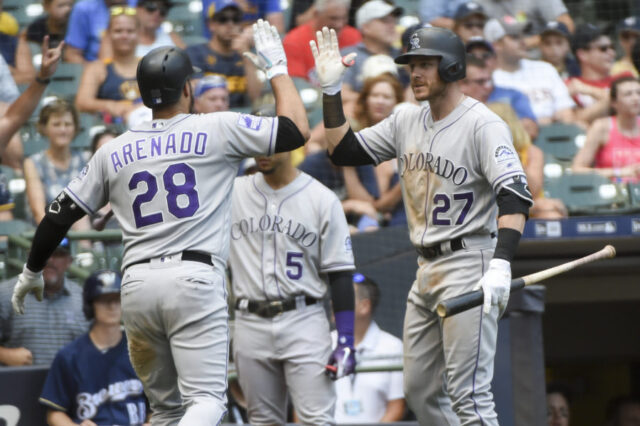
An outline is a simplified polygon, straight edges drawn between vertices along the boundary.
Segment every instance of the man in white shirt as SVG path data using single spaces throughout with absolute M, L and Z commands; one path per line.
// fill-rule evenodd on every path
M 336 407 L 335 418 L 338 424 L 359 423 L 393 422 L 402 420 L 405 412 L 405 401 L 403 391 L 403 371 L 391 372 L 362 373 L 342 378 L 336 381 Z M 380 329 L 376 322 L 372 319 L 380 297 L 380 292 L 376 283 L 357 272 L 353 277 L 355 296 L 355 336 L 356 358 L 360 367 L 382 366 L 390 363 L 401 364 L 403 349 L 402 340 Z
M 490 19 L 484 27 L 485 39 L 493 44 L 497 57 L 497 69 L 492 73 L 495 85 L 518 90 L 526 94 L 529 99 L 539 125 L 549 124 L 555 121 L 572 122 L 574 118 L 573 110 L 575 103 L 572 99 L 566 86 L 553 66 L 547 62 L 526 59 L 527 53 L 523 36 L 528 27 L 527 23 L 521 22 L 510 16 L 505 16 L 500 19 Z

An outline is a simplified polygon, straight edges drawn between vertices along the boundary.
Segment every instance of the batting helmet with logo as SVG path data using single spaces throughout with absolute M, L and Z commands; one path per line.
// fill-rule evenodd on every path
M 152 50 L 142 58 L 138 65 L 137 72 L 137 82 L 144 105 L 151 108 L 175 104 L 180 99 L 181 93 L 189 78 L 195 73 L 201 72 L 198 68 L 192 66 L 190 59 L 184 51 L 176 47 L 160 47 Z
M 83 290 L 83 311 L 87 319 L 89 320 L 94 318 L 93 302 L 99 297 L 106 294 L 119 294 L 120 292 L 122 276 L 117 272 L 109 270 L 100 270 L 94 272 L 86 279 Z
M 418 56 L 433 56 L 441 58 L 438 69 L 438 73 L 441 79 L 445 82 L 452 82 L 463 79 L 466 75 L 465 46 L 459 37 L 453 32 L 447 29 L 435 27 L 425 27 L 417 30 L 410 36 L 407 48 L 407 52 L 395 58 L 395 62 L 399 64 L 408 64 L 411 57 Z

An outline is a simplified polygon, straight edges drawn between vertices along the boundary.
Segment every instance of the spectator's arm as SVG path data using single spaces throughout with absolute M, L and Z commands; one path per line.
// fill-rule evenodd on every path
M 370 202 L 374 202 L 374 197 L 371 195 L 360 181 L 355 167 L 343 167 L 343 174 L 348 198 Z
M 0 157 L 2 160 L 2 164 L 10 167 L 19 173 L 22 174 L 23 152 L 23 147 L 20 133 L 16 131 L 7 143 L 3 152 L 0 148 Z M 0 102 L 0 116 L 4 115 L 9 105 Z
M 564 13 L 556 17 L 556 21 L 564 23 L 567 27 L 571 34 L 572 33 L 573 33 L 575 29 L 575 25 L 572 18 L 571 17 L 568 13 Z
M 572 169 L 575 172 L 588 172 L 593 170 L 592 166 L 598 151 L 607 142 L 609 123 L 609 119 L 601 119 L 594 122 L 594 123 L 587 132 L 585 144 L 577 153 L 573 160 Z
M 76 426 L 77 424 L 72 421 L 72 420 L 65 412 L 56 410 L 49 409 L 47 412 L 47 421 L 48 425 L 53 426 Z M 96 424 L 90 420 L 84 420 L 79 426 L 96 426 Z
M 544 160 L 544 153 L 540 148 L 534 145 L 529 145 L 527 152 L 527 164 L 523 165 L 530 191 L 534 199 L 535 199 L 541 196 L 543 191 L 543 182 L 544 178 L 543 174 Z
M 553 117 L 553 121 L 557 121 L 565 123 L 574 123 L 575 121 L 575 117 L 574 112 L 572 108 L 567 108 L 556 111 Z
M 406 403 L 404 398 L 397 399 L 391 400 L 387 402 L 385 413 L 379 421 L 381 423 L 385 423 L 396 422 L 401 421 L 404 416 Z
M 17 348 L 7 348 L 0 345 L 0 364 L 7 366 L 19 366 L 32 365 L 33 361 L 33 357 L 31 352 L 27 349 L 23 347 Z
M 24 160 L 24 173 L 26 185 L 26 194 L 29 207 L 36 223 L 40 223 L 45 214 L 46 201 L 44 187 L 41 179 L 33 161 L 30 157 Z
M 536 139 L 538 135 L 539 131 L 539 128 L 537 122 L 529 118 L 523 118 L 520 120 L 523 127 L 527 133 L 530 137 L 532 141 Z
M 402 201 L 402 188 L 400 182 L 397 182 L 392 188 L 385 192 L 381 192 L 381 196 L 373 203 L 375 208 L 379 211 L 383 213 L 391 211 L 395 208 L 398 203 Z
M 434 19 L 429 22 L 432 26 L 441 27 L 449 29 L 453 29 L 455 22 L 453 19 L 446 17 L 441 16 Z
M 18 41 L 15 60 L 16 64 L 14 76 L 14 79 L 17 84 L 24 84 L 32 82 L 35 78 L 36 72 L 32 60 L 32 54 L 26 36 L 26 30 L 23 30 L 19 36 Z
M 64 52 L 64 62 L 75 63 L 86 64 L 87 62 L 84 58 L 82 50 L 78 48 L 68 45 Z
M 271 25 L 275 26 L 278 31 L 281 35 L 285 33 L 285 28 L 284 17 L 282 12 L 273 12 L 271 13 L 267 13 L 266 15 L 266 19 Z
M 120 100 L 120 101 L 97 98 L 99 88 L 106 78 L 106 69 L 103 62 L 99 60 L 90 63 L 86 65 L 82 75 L 75 100 L 76 106 L 79 112 L 97 113 L 101 112 L 105 112 L 117 117 L 125 117 L 134 107 L 133 103 L 127 100 Z

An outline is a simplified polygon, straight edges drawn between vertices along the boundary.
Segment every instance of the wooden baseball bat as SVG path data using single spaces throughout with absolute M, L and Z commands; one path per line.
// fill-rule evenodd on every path
M 615 257 L 616 253 L 615 249 L 611 244 L 596 252 L 578 259 L 521 277 L 511 280 L 511 291 L 519 290 L 528 285 L 534 284 L 563 273 L 588 263 L 603 259 L 611 258 Z M 437 314 L 442 318 L 448 317 L 483 304 L 484 298 L 483 292 L 481 289 L 444 300 L 437 305 Z

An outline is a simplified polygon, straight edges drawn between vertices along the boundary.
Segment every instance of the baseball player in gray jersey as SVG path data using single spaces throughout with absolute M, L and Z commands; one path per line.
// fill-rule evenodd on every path
M 172 47 L 157 48 L 139 62 L 137 79 L 144 104 L 153 110 L 153 120 L 114 139 L 98 150 L 85 168 L 48 207 L 46 215 L 37 228 L 29 257 L 14 291 L 13 304 L 15 312 L 23 312 L 25 294 L 34 291 L 39 298 L 42 294 L 42 270 L 45 261 L 72 224 L 86 214 L 93 214 L 109 201 L 122 229 L 124 243 L 122 297 L 123 317 L 132 364 L 143 385 L 151 405 L 153 425 L 217 425 L 225 414 L 228 347 L 227 305 L 223 279 L 229 244 L 231 191 L 242 157 L 271 154 L 293 149 L 304 144 L 309 132 L 303 105 L 292 81 L 287 74 L 286 58 L 277 31 L 267 23 L 260 21 L 254 25 L 254 36 L 259 57 L 253 57 L 270 78 L 276 101 L 277 118 L 267 118 L 228 112 L 192 115 L 193 96 L 189 79 L 194 70 L 188 57 L 182 50 Z
M 333 192 L 311 177 L 292 166 L 289 152 L 255 158 L 259 173 L 236 179 L 232 199 L 231 247 L 229 260 L 232 276 L 232 286 L 236 301 L 236 316 L 233 349 L 240 385 L 247 399 L 249 420 L 252 425 L 280 425 L 286 423 L 287 390 L 302 423 L 316 425 L 334 424 L 335 394 L 334 386 L 325 369 L 328 360 L 329 373 L 334 379 L 352 373 L 355 365 L 353 342 L 354 295 L 351 277 L 354 264 L 348 226 L 340 202 Z M 341 345 L 332 354 L 329 324 L 322 302 L 329 288 Z
M 450 30 L 430 27 L 419 29 L 411 35 L 407 52 L 395 59 L 396 63 L 409 65 L 412 89 L 417 100 L 428 101 L 428 106 L 407 106 L 374 126 L 354 134 L 343 116 L 340 95 L 342 74 L 353 58 L 340 58 L 334 33 L 325 29 L 317 34 L 317 44 L 311 41 L 318 77 L 323 87 L 324 120 L 331 158 L 338 165 L 376 164 L 397 157 L 411 240 L 419 253 L 416 279 L 409 294 L 404 327 L 404 375 L 406 400 L 422 425 L 498 425 L 490 388 L 497 335 L 497 321 L 508 301 L 511 277 L 510 263 L 517 247 L 532 200 L 521 164 L 513 147 L 509 130 L 505 123 L 481 103 L 462 94 L 457 81 L 465 77 L 465 51 L 461 40 Z M 482 287 L 485 306 L 442 320 L 437 315 L 435 309 L 440 300 Z

